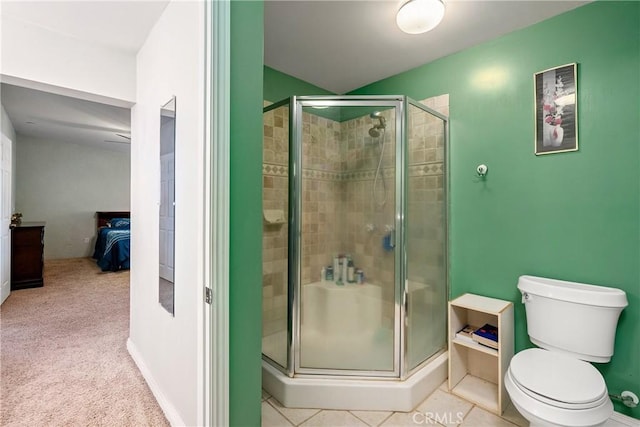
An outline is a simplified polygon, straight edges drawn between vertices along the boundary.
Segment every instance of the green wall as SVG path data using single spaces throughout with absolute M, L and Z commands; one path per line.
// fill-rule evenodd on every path
M 262 257 L 262 145 L 263 131 L 262 112 L 263 50 L 263 1 L 232 1 L 231 6 L 231 84 L 230 127 L 231 139 L 230 162 L 230 292 L 229 296 L 230 348 L 230 392 L 230 426 L 260 426 L 261 406 Z
M 264 100 L 274 103 L 292 96 L 313 95 L 334 95 L 333 93 L 299 79 L 291 76 L 269 67 L 264 66 L 264 77 L 263 92 Z
M 524 312 L 516 286 L 518 275 L 529 274 L 617 287 L 626 291 L 629 302 L 619 321 L 614 356 L 610 364 L 597 366 L 604 375 L 610 392 L 618 394 L 625 389 L 640 393 L 640 109 L 640 2 L 596 2 L 498 39 L 356 90 L 352 94 L 405 94 L 417 100 L 445 93 L 450 94 L 451 213 L 450 218 L 450 291 L 452 299 L 465 291 L 514 301 L 516 310 L 516 351 L 531 346 L 527 336 Z M 534 124 L 533 73 L 572 62 L 578 62 L 578 104 L 579 152 L 534 156 Z M 482 163 L 489 165 L 486 181 L 476 178 L 475 167 Z M 633 410 L 617 404 L 617 411 L 640 418 L 640 407 Z

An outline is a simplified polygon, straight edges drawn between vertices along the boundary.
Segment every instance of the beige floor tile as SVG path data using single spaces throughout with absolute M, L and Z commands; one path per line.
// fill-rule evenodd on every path
M 401 412 L 396 412 L 390 417 L 381 424 L 381 427 L 407 427 L 430 426 L 441 427 L 441 425 L 431 419 L 426 418 L 426 417 L 423 413 L 416 411 L 407 413 Z
M 271 396 L 266 390 L 262 389 L 262 398 L 263 402 L 264 400 L 268 400 Z
M 630 421 L 628 422 L 633 424 L 629 424 L 621 422 L 617 420 L 611 418 L 605 422 L 604 427 L 626 427 L 630 425 L 640 425 L 640 423 L 634 422 L 637 420 L 628 420 Z
M 517 410 L 513 405 L 514 404 L 509 404 L 507 408 L 501 417 L 521 427 L 529 427 L 529 423 Z
M 349 412 L 347 411 L 343 411 L 323 410 L 300 425 L 305 427 L 309 426 L 336 427 L 367 427 L 367 424 L 362 421 Z
M 514 424 L 491 413 L 476 406 L 469 413 L 465 418 L 461 426 L 466 427 L 514 427 Z
M 444 425 L 451 426 L 459 425 L 463 419 L 473 406 L 470 402 L 464 400 L 452 394 L 446 393 L 438 389 L 433 393 L 415 409 L 417 411 L 432 419 Z
M 393 413 L 388 411 L 356 411 L 352 410 L 350 412 L 370 426 L 375 427 L 379 426 L 383 422 Z
M 289 427 L 293 426 L 291 423 L 266 401 L 262 401 L 262 420 L 261 427 Z
M 438 390 L 439 389 L 447 393 L 449 393 L 448 382 L 448 380 L 446 380 L 439 386 Z
M 318 409 L 309 409 L 287 408 L 282 406 L 275 398 L 271 397 L 268 401 L 272 406 L 284 416 L 293 424 L 297 426 L 302 423 L 316 414 L 321 411 Z

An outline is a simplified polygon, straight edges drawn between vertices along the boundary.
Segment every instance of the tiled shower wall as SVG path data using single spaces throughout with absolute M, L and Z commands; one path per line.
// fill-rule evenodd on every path
M 369 136 L 368 131 L 375 122 L 367 116 L 341 123 L 308 113 L 303 113 L 303 149 L 302 284 L 320 281 L 321 267 L 329 265 L 336 253 L 351 254 L 356 266 L 363 269 L 368 282 L 383 286 L 385 318 L 393 319 L 394 289 L 394 252 L 384 250 L 383 238 L 394 224 L 395 202 L 395 114 L 393 110 L 383 111 L 387 125 L 382 170 L 387 193 L 382 190 L 382 177 L 378 178 L 374 200 L 373 184 L 380 153 L 379 139 Z M 444 264 L 442 219 L 444 192 L 444 135 L 441 121 L 415 108 L 410 108 L 408 207 L 407 216 L 416 220 L 407 243 L 411 265 L 419 266 L 409 271 L 410 279 L 423 283 L 438 275 Z M 287 224 L 271 225 L 265 224 L 263 240 L 264 265 L 263 272 L 263 336 L 286 329 L 287 248 L 288 244 Z M 288 107 L 284 106 L 264 114 L 264 130 L 263 198 L 265 210 L 282 210 L 286 218 L 288 207 Z M 421 102 L 448 116 L 448 94 Z M 431 224 L 424 219 L 432 216 L 438 220 Z
M 282 224 L 268 224 L 263 220 L 263 337 L 287 329 L 287 286 L 288 252 L 288 228 L 286 222 Z M 289 123 L 289 106 L 282 106 L 264 114 L 263 165 L 263 210 L 280 210 L 286 219 L 288 215 L 288 179 Z

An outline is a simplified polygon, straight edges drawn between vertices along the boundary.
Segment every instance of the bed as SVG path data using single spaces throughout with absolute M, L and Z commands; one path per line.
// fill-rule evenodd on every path
M 100 211 L 96 213 L 97 221 L 97 235 L 95 248 L 93 256 L 102 271 L 118 271 L 130 268 L 130 216 L 129 212 L 123 211 Z

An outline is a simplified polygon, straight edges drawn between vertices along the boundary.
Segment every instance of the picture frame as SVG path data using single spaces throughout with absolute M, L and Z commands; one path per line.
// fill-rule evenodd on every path
M 538 72 L 534 74 L 535 124 L 535 154 L 540 155 L 573 151 L 578 151 L 578 132 L 577 85 L 577 63 L 570 63 Z

